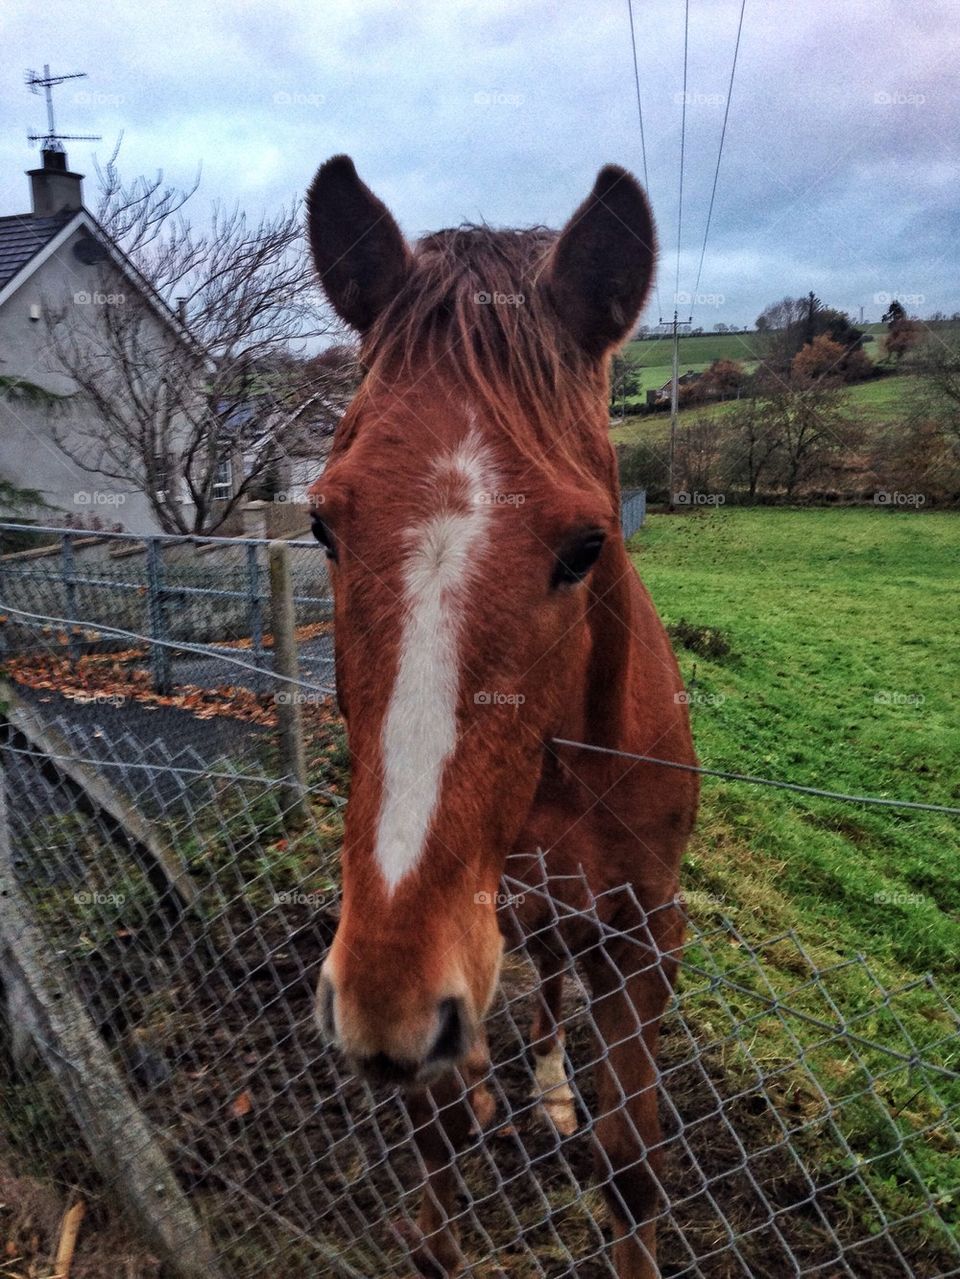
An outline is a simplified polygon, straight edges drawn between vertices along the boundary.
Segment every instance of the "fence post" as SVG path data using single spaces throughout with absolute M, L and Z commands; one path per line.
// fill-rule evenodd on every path
M 151 636 L 153 640 L 150 659 L 155 691 L 161 694 L 168 694 L 171 686 L 170 669 L 170 652 L 164 641 L 168 640 L 163 595 L 163 564 L 159 541 L 155 538 L 148 538 L 147 545 L 148 606 Z
M 71 533 L 65 532 L 62 537 L 62 575 L 65 592 L 65 611 L 67 619 L 67 631 L 71 664 L 75 666 L 80 655 L 76 629 L 73 624 L 77 620 L 77 605 L 74 550 Z
M 279 731 L 278 742 L 284 778 L 289 779 L 287 806 L 294 818 L 306 818 L 306 765 L 303 739 L 291 566 L 289 545 L 283 541 L 272 541 L 269 546 L 269 567 L 274 663 L 274 674 L 280 677 L 275 695 Z
M 264 665 L 262 605 L 260 595 L 260 576 L 258 558 L 258 544 L 250 540 L 246 545 L 247 585 L 249 612 L 249 624 L 255 665 L 261 669 Z M 264 685 L 264 678 L 262 674 L 255 676 L 257 689 L 262 689 Z

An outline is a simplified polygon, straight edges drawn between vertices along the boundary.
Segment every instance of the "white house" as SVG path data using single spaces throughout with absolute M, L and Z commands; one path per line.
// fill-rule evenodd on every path
M 69 171 L 63 150 L 44 149 L 40 167 L 29 171 L 31 211 L 0 217 L 0 377 L 19 379 L 67 397 L 76 387 L 51 354 L 45 308 L 77 309 L 77 320 L 94 323 L 101 307 L 122 305 L 132 290 L 148 302 L 154 321 L 187 339 L 182 323 L 130 263 L 82 203 L 82 175 Z M 74 415 L 95 410 L 67 402 L 57 408 L 0 393 L 0 477 L 19 488 L 38 490 L 55 511 L 41 513 L 43 521 L 109 528 L 121 524 L 125 530 L 146 533 L 160 530 L 145 493 L 126 482 L 79 466 L 58 445 L 56 436 L 68 436 Z

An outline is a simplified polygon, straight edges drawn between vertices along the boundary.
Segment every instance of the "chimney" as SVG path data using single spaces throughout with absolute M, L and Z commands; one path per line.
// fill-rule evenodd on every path
M 53 216 L 66 210 L 73 211 L 82 208 L 82 175 L 68 171 L 66 154 L 62 151 L 43 149 L 42 154 L 42 167 L 27 172 L 31 184 L 32 212 L 35 217 Z

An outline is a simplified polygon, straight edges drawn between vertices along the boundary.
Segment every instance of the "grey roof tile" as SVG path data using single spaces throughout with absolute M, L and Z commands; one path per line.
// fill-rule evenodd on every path
M 66 211 L 53 216 L 37 218 L 29 214 L 0 217 L 0 288 L 4 287 L 36 254 L 40 252 L 71 219 L 76 216 L 76 211 Z

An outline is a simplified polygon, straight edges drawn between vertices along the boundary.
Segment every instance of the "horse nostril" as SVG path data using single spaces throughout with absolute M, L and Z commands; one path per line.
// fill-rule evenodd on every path
M 463 1003 L 461 999 L 452 997 L 443 999 L 438 1006 L 439 1028 L 437 1036 L 426 1058 L 426 1063 L 432 1064 L 444 1061 L 456 1061 L 465 1056 L 469 1048 L 469 1040 Z

